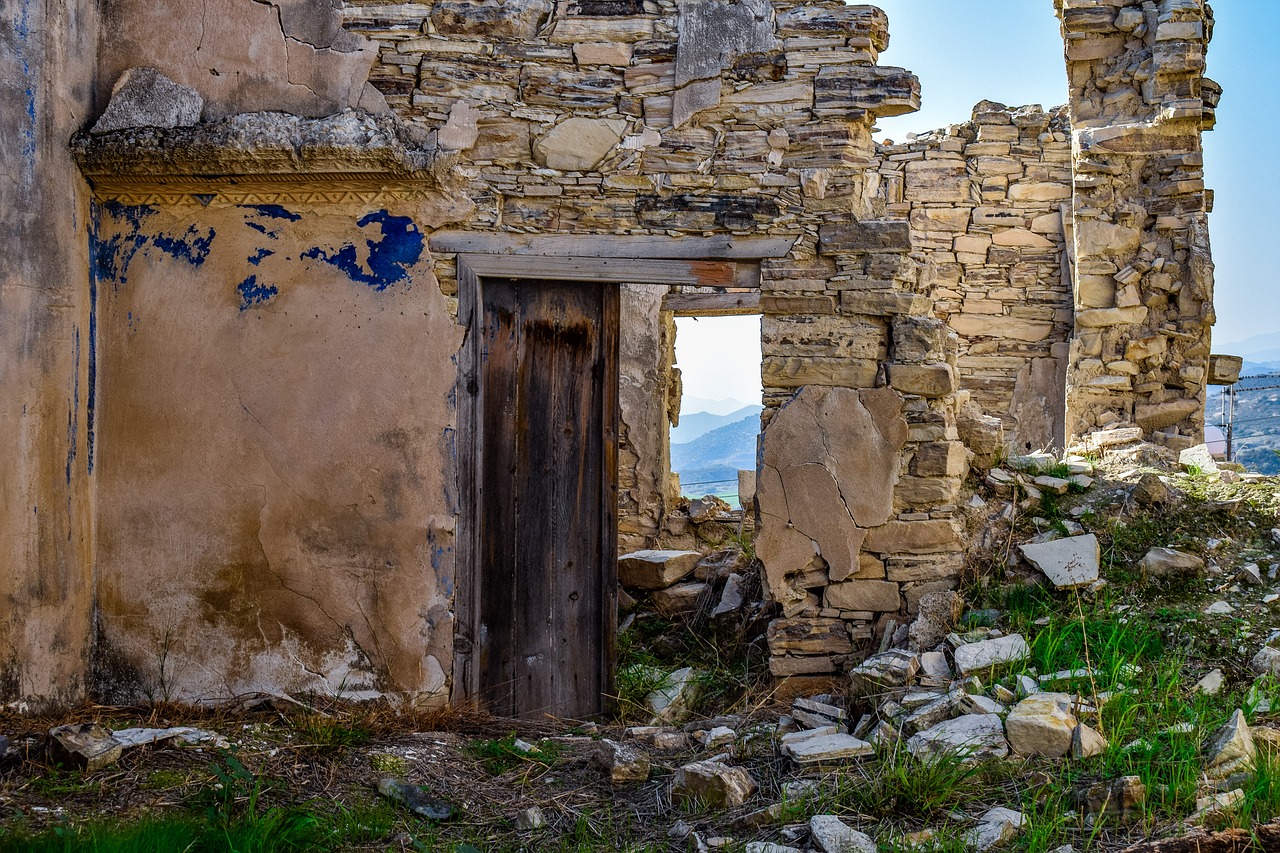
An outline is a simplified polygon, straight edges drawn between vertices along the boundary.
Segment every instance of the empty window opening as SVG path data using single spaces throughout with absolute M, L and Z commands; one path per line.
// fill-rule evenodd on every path
M 679 479 L 681 495 L 693 499 L 712 494 L 726 501 L 734 509 L 740 509 L 739 471 L 749 471 L 753 481 L 762 406 L 761 363 L 761 318 L 757 315 L 676 318 L 675 362 L 681 373 L 682 391 L 678 426 L 671 428 L 671 470 Z

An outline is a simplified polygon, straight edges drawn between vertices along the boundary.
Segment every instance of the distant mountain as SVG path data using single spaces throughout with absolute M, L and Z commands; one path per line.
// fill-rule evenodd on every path
M 670 432 L 672 444 L 688 443 L 717 428 L 735 423 L 751 416 L 758 416 L 762 409 L 760 405 L 746 405 L 728 414 L 714 414 L 704 411 L 697 411 L 690 414 L 682 414 L 679 426 L 672 428 Z
M 1252 376 L 1261 374 L 1280 373 L 1280 360 L 1268 362 L 1245 361 L 1241 374 L 1243 376 Z
M 1242 356 L 1249 362 L 1280 362 L 1280 332 L 1273 332 L 1256 335 L 1242 341 L 1214 345 L 1214 351 L 1225 354 Z
M 735 422 L 712 430 L 689 442 L 671 445 L 671 469 L 680 476 L 683 493 L 688 496 L 701 496 L 705 494 L 736 492 L 737 471 L 745 469 L 754 470 L 756 466 L 756 441 L 761 427 L 757 411 Z

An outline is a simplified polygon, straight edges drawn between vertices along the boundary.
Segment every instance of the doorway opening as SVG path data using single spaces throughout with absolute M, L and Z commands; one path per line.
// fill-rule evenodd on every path
M 754 479 L 762 402 L 761 365 L 761 316 L 755 314 L 731 316 L 680 316 L 676 317 L 675 357 L 682 387 L 678 424 L 670 429 L 671 471 L 679 480 L 681 496 L 694 500 L 711 494 L 727 502 L 734 511 L 750 505 L 754 492 Z

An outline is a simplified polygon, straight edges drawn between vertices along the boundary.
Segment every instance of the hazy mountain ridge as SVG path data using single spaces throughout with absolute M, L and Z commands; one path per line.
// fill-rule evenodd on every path
M 686 495 L 698 496 L 710 493 L 736 490 L 736 479 L 738 470 L 754 470 L 756 466 L 756 444 L 760 422 L 757 410 L 734 422 L 708 431 L 692 441 L 671 445 L 671 469 L 680 476 L 683 490 Z
M 727 414 L 717 414 L 705 411 L 699 411 L 681 416 L 679 426 L 672 428 L 670 433 L 672 445 L 689 443 L 715 429 L 736 423 L 748 417 L 758 417 L 763 408 L 758 405 L 745 405 Z

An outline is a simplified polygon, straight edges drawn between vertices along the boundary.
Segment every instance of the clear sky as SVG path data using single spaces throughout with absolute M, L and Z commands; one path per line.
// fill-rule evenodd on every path
M 1280 278 L 1274 270 L 1280 231 L 1268 216 L 1280 206 L 1280 167 L 1272 152 L 1280 147 L 1280 8 L 1280 0 L 1212 0 L 1217 24 L 1209 55 L 1209 75 L 1225 88 L 1216 131 L 1206 134 L 1206 181 L 1217 195 L 1210 228 L 1216 265 L 1218 324 L 1213 334 L 1217 352 L 1254 335 L 1280 332 Z M 924 131 L 968 120 L 973 105 L 984 98 L 1014 106 L 1037 102 L 1048 109 L 1066 101 L 1066 84 L 1060 37 L 1052 0 L 881 0 L 874 2 L 889 14 L 891 40 L 880 64 L 907 67 L 921 78 L 923 107 L 919 113 L 881 121 L 879 138 L 904 139 L 907 133 Z M 687 375 L 686 393 L 700 397 L 754 400 L 759 394 L 758 349 L 752 354 L 741 338 L 751 333 L 753 318 L 733 318 L 722 331 L 682 321 L 676 343 Z M 707 354 L 696 357 L 694 347 Z

